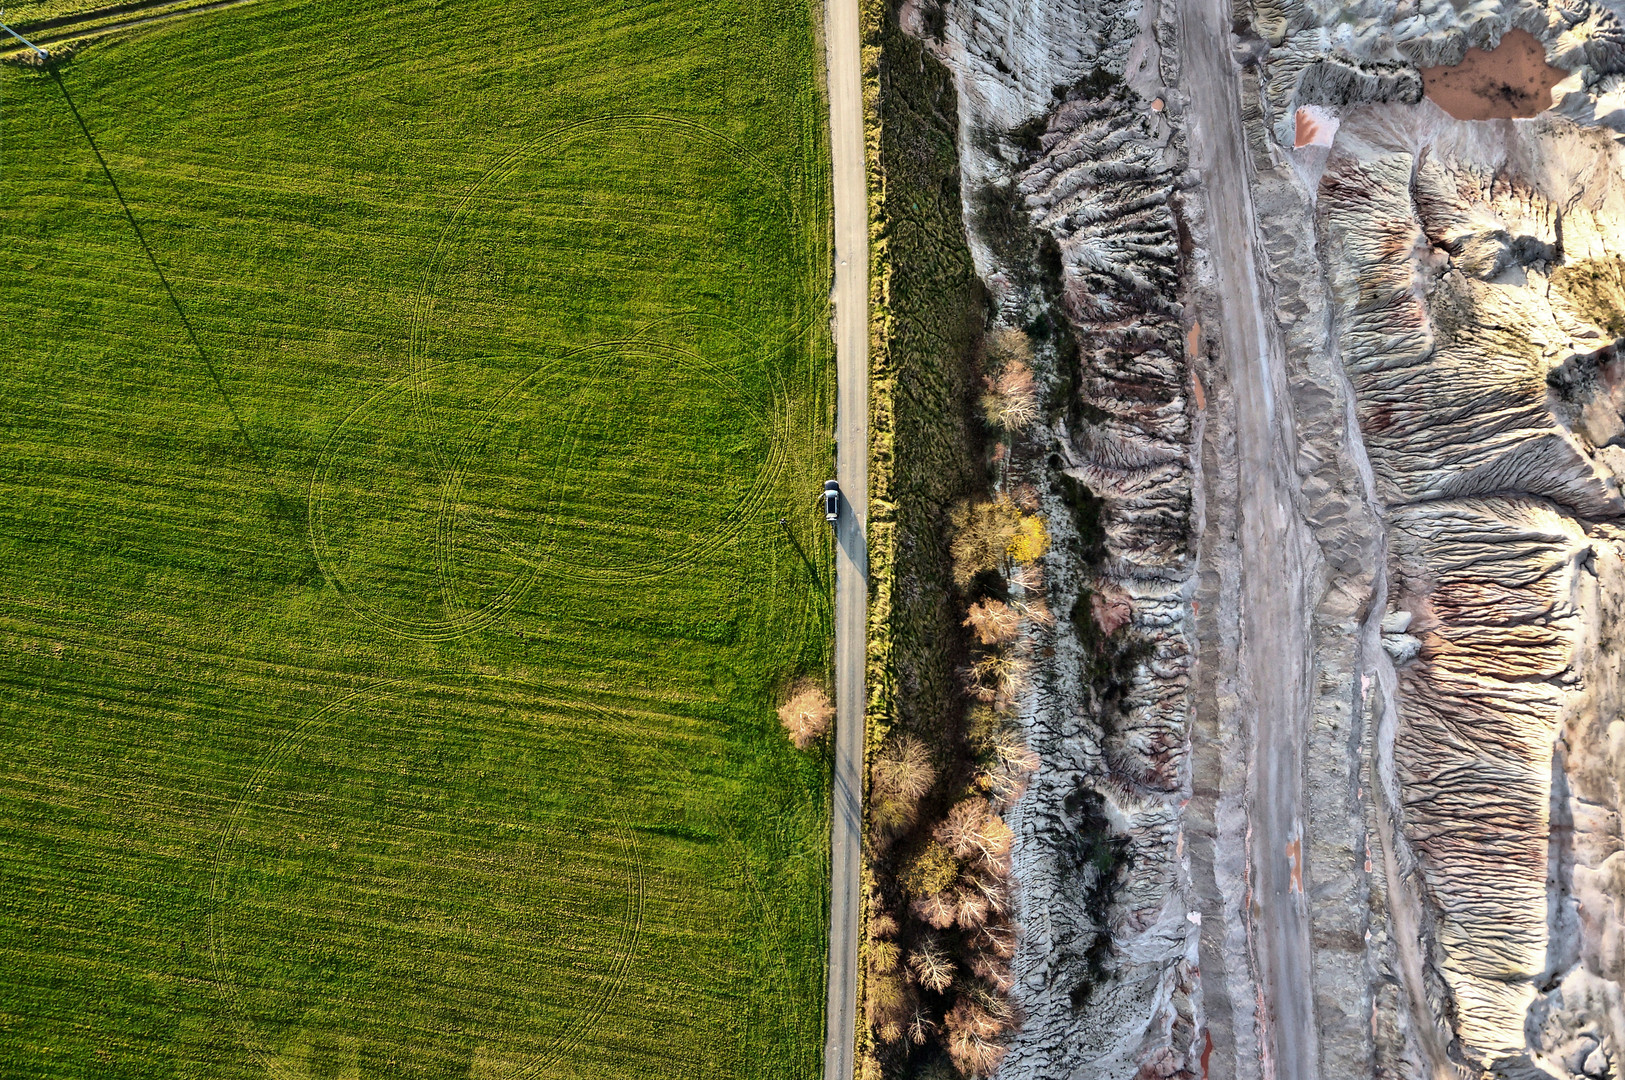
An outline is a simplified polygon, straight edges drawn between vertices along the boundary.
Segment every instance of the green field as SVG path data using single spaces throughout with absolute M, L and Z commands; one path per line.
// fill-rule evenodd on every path
M 791 750 L 772 713 L 780 686 L 828 664 L 830 548 L 810 495 L 829 472 L 833 369 L 827 336 L 828 182 L 812 6 L 795 0 L 402 4 L 265 0 L 85 51 L 53 76 L 0 70 L 0 744 L 0 1077 L 813 1077 L 819 1068 L 827 882 L 827 761 Z

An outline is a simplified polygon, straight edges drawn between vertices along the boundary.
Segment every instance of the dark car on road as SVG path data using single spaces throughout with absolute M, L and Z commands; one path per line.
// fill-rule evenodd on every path
M 826 520 L 833 523 L 839 519 L 840 493 L 838 481 L 834 480 L 829 480 L 825 482 L 822 494 L 822 502 Z

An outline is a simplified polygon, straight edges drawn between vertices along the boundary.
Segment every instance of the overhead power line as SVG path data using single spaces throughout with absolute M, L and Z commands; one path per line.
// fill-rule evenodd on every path
M 49 60 L 49 54 L 43 49 L 35 45 L 16 31 L 0 21 L 0 28 L 28 48 L 32 50 L 43 60 Z

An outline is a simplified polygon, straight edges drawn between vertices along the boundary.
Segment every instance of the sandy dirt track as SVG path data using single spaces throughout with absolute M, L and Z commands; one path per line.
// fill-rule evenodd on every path
M 1188 99 L 1192 166 L 1202 178 L 1208 204 L 1211 253 L 1220 310 L 1218 337 L 1235 400 L 1239 505 L 1242 694 L 1236 718 L 1253 737 L 1247 789 L 1250 898 L 1243 916 L 1252 920 L 1251 949 L 1260 996 L 1261 1054 L 1256 1073 L 1277 1080 L 1307 1080 L 1318 1073 L 1309 918 L 1302 884 L 1303 796 L 1303 751 L 1310 700 L 1306 581 L 1315 544 L 1293 504 L 1290 411 L 1280 346 L 1271 331 L 1260 273 L 1237 71 L 1231 52 L 1231 14 L 1227 0 L 1193 0 L 1180 6 L 1185 89 Z

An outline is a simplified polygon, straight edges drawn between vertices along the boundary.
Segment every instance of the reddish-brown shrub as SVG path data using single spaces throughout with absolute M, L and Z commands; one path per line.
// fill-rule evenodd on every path
M 823 687 L 810 680 L 803 680 L 793 688 L 787 700 L 779 708 L 778 715 L 792 742 L 799 749 L 805 749 L 829 731 L 834 717 L 834 707 Z
M 1106 586 L 1091 594 L 1090 599 L 1091 612 L 1097 625 L 1103 634 L 1109 636 L 1131 621 L 1133 614 L 1132 600 L 1124 590 L 1114 587 Z

